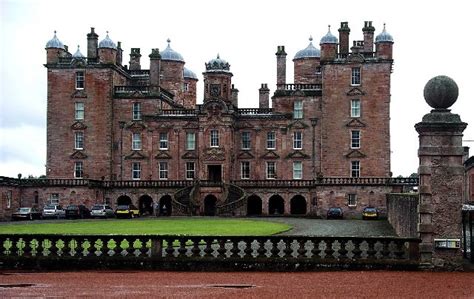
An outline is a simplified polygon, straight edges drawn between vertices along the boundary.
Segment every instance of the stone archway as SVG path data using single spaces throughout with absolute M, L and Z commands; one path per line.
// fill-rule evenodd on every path
M 153 215 L 153 199 L 148 195 L 142 195 L 139 199 L 139 210 L 141 215 Z
M 256 195 L 253 195 L 247 198 L 247 216 L 251 216 L 260 215 L 262 214 L 262 201 L 260 197 Z
M 214 195 L 210 194 L 211 195 L 207 195 L 204 199 L 204 215 L 207 216 L 215 216 L 216 212 L 216 207 L 217 199 Z
M 269 215 L 283 215 L 284 213 L 284 200 L 281 196 L 277 195 L 272 195 L 274 196 L 270 197 L 268 207 L 268 211 Z
M 161 198 L 159 202 L 159 215 L 164 216 L 170 216 L 172 213 L 172 199 L 170 195 L 166 195 L 162 197 Z
M 302 195 L 296 195 L 291 199 L 290 204 L 290 214 L 295 215 L 305 215 L 307 212 L 307 203 L 305 199 Z
M 130 197 L 126 195 L 120 195 L 122 196 L 118 197 L 117 202 L 117 206 L 122 205 L 127 205 L 132 204 L 132 201 Z

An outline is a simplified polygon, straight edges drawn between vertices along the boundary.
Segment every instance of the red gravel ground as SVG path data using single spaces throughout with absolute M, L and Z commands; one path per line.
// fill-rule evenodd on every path
M 352 298 L 356 297 L 375 298 L 474 298 L 474 272 L 458 272 L 452 273 L 436 272 L 355 271 L 290 273 L 260 272 L 171 272 L 85 271 L 83 272 L 48 272 L 44 273 L 28 272 L 0 272 L 0 297 L 83 297 L 184 298 L 324 298 Z

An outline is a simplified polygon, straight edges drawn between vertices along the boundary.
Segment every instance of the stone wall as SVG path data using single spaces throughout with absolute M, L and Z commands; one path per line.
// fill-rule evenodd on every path
M 387 217 L 390 224 L 391 224 L 398 236 L 405 237 L 412 237 L 414 238 L 418 236 L 417 230 L 418 216 L 418 210 L 419 196 L 417 193 L 407 194 L 409 193 L 400 194 L 396 194 L 392 193 L 387 195 Z

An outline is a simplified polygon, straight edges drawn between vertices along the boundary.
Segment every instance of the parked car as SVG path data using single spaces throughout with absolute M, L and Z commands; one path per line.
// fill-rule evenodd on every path
M 34 207 L 22 207 L 17 209 L 17 211 L 12 214 L 12 220 L 28 220 L 41 219 L 41 211 L 40 211 Z
M 131 205 L 119 205 L 116 210 L 115 213 L 116 217 L 119 218 L 125 217 L 126 218 L 133 218 L 138 217 L 140 216 L 139 209 L 134 206 L 135 205 L 129 204 Z
M 66 215 L 65 213 L 66 218 L 71 219 L 78 218 L 82 219 L 87 218 L 89 218 L 91 214 L 89 210 L 86 206 L 82 205 L 69 205 L 66 209 Z
M 342 208 L 338 207 L 331 207 L 327 212 L 327 219 L 343 219 L 343 212 Z
M 379 214 L 378 210 L 374 207 L 365 207 L 363 210 L 362 214 L 362 218 L 365 220 L 372 219 L 378 219 L 379 215 Z
M 98 217 L 105 218 L 114 217 L 114 212 L 112 208 L 108 205 L 100 204 L 96 204 L 98 205 L 94 205 L 91 209 L 91 214 L 90 214 L 92 218 Z
M 44 218 L 57 218 L 57 219 L 61 218 L 65 218 L 65 211 L 62 207 L 61 205 L 53 204 L 49 204 L 45 206 L 44 206 L 42 214 L 43 219 Z

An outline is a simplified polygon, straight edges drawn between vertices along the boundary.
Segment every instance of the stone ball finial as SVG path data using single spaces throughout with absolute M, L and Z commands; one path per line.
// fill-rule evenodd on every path
M 455 81 L 447 76 L 442 75 L 431 78 L 427 83 L 424 88 L 424 97 L 426 101 L 432 108 L 437 109 L 446 109 L 452 106 L 456 101 L 458 97 L 458 87 Z

